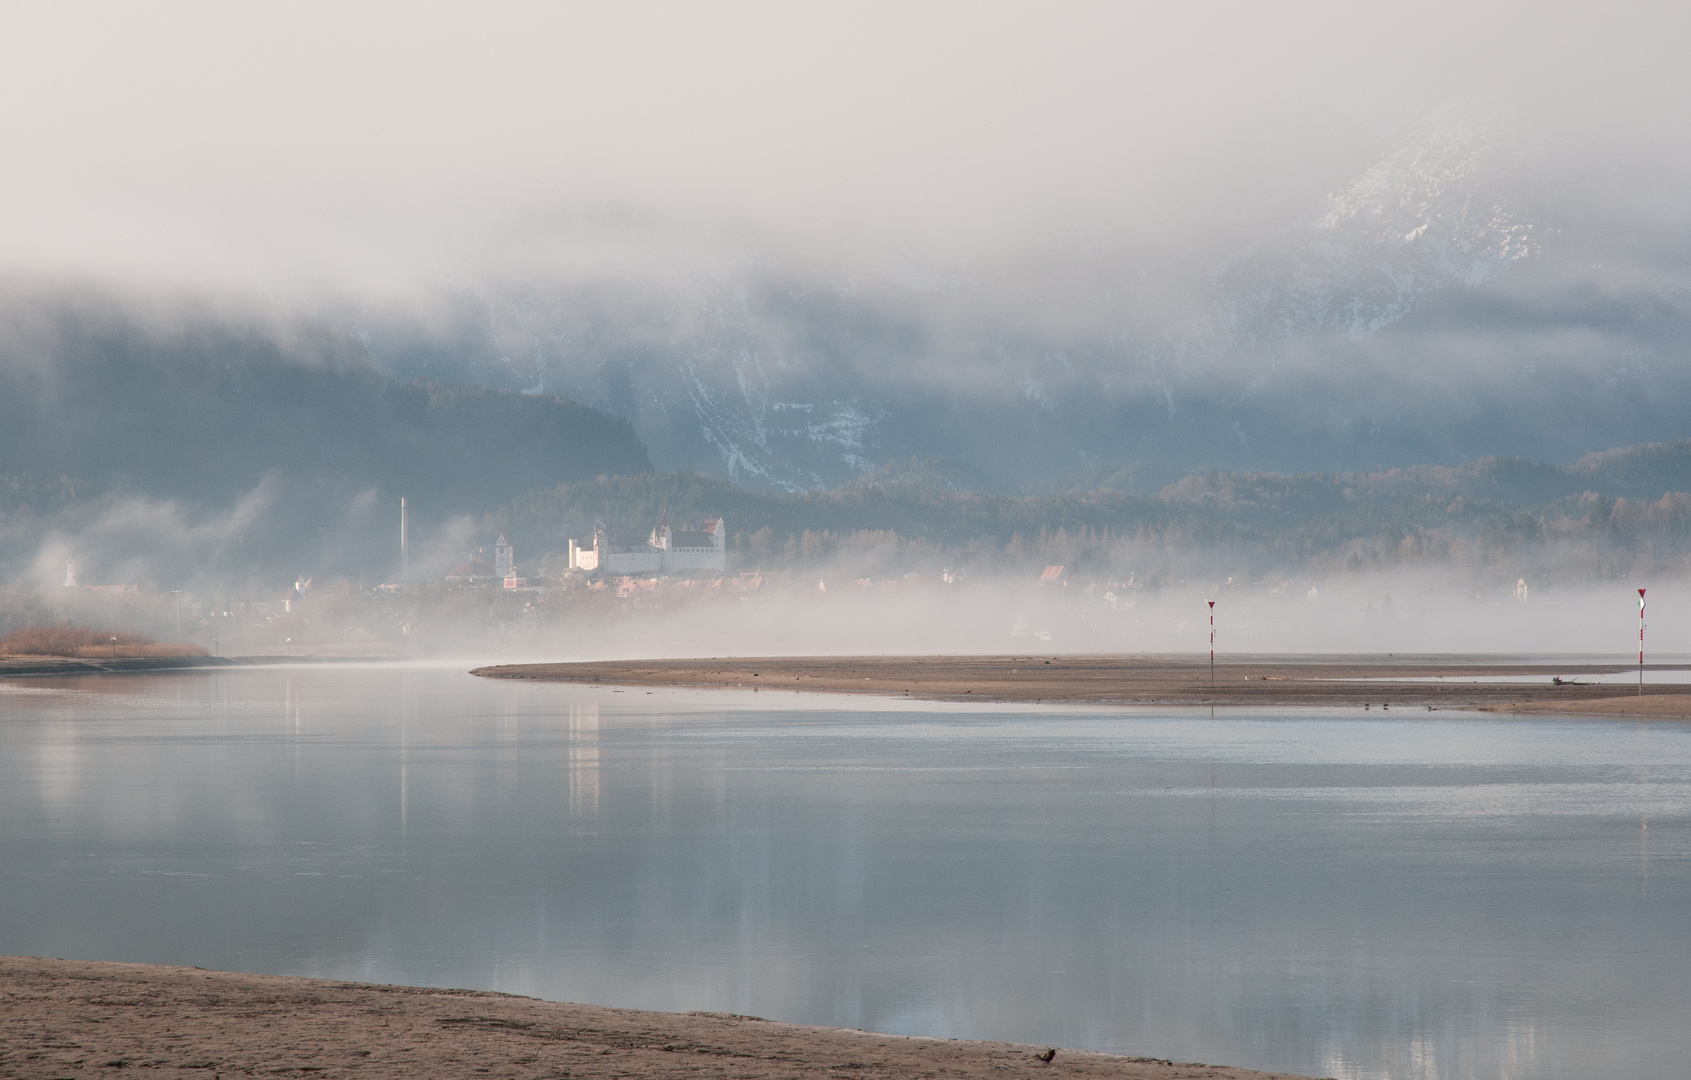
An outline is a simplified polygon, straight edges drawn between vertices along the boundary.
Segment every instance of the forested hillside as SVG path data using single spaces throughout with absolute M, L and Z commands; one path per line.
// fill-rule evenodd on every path
M 92 493 L 113 490 L 206 502 L 237 498 L 272 473 L 288 480 L 328 481 L 412 498 L 435 513 L 479 512 L 528 490 L 607 473 L 636 473 L 649 468 L 646 452 L 627 422 L 563 398 L 385 378 L 363 361 L 356 340 L 295 328 L 285 335 L 251 321 L 222 316 L 175 317 L 165 323 L 86 299 L 31 306 L 14 299 L 0 328 L 0 466 L 15 499 L 30 490 Z
M 1049 561 L 1101 573 L 1177 576 L 1198 571 L 1254 575 L 1327 572 L 1396 565 L 1448 564 L 1500 575 L 1530 572 L 1568 579 L 1599 578 L 1646 568 L 1686 573 L 1691 562 L 1691 441 L 1612 450 L 1564 468 L 1498 457 L 1461 466 L 1295 476 L 1256 472 L 1193 474 L 1146 495 L 1100 488 L 1016 497 L 957 490 L 955 469 L 918 464 L 836 491 L 785 495 L 749 491 L 685 471 L 597 479 L 524 495 L 490 517 L 483 531 L 504 531 L 530 551 L 561 551 L 568 536 L 586 536 L 596 521 L 625 536 L 640 537 L 665 512 L 677 520 L 722 516 L 728 520 L 735 561 L 742 567 L 788 567 L 866 559 L 879 568 L 936 569 L 940 563 L 1019 571 Z

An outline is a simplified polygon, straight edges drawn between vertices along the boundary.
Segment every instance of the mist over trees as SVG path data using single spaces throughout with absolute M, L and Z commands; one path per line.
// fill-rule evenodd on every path
M 239 497 L 269 475 L 349 482 L 395 496 L 409 491 L 440 513 L 480 510 L 492 501 L 563 480 L 648 469 L 647 454 L 626 422 L 562 398 L 386 377 L 367 361 L 356 341 L 323 329 L 208 311 L 139 313 L 96 295 L 13 300 L 0 313 L 0 461 L 19 498 L 24 489 L 114 490 L 216 503 Z
M 120 575 L 131 580 L 286 579 L 314 565 L 377 578 L 391 573 L 397 561 L 398 501 L 407 496 L 419 539 L 534 488 L 606 473 L 636 473 L 651 468 L 645 450 L 626 421 L 559 397 L 389 377 L 371 366 L 356 339 L 305 323 L 182 305 L 152 308 L 91 293 L 18 293 L 0 307 L 0 577 L 32 574 L 40 584 L 57 583 L 72 560 L 97 577 Z
M 787 495 L 750 491 L 687 470 L 595 479 L 524 495 L 487 517 L 481 531 L 504 533 L 533 553 L 561 551 L 566 536 L 586 537 L 597 522 L 624 536 L 639 538 L 663 515 L 680 520 L 722 516 L 730 522 L 732 562 L 741 569 L 823 568 L 872 575 L 968 568 L 980 573 L 1023 575 L 1043 564 L 1064 563 L 1079 573 L 1144 579 L 1285 574 L 1315 577 L 1382 568 L 1449 567 L 1483 578 L 1531 577 L 1565 583 L 1606 580 L 1639 573 L 1684 575 L 1691 569 L 1691 440 L 1593 454 L 1568 467 L 1491 457 L 1459 467 L 1432 466 L 1361 473 L 1289 475 L 1260 472 L 1198 471 L 1149 494 L 1111 488 L 1089 473 L 1065 490 L 1023 495 L 985 494 L 956 487 L 959 471 L 945 463 L 910 461 L 848 488 Z M 1129 477 L 1158 471 L 1126 469 Z
M 1683 572 L 1691 456 L 1684 441 L 1649 444 L 1587 455 L 1564 465 L 1517 455 L 1400 468 L 1313 472 L 1203 467 L 1173 456 L 1055 471 L 1057 453 L 1019 484 L 978 457 L 886 457 L 835 488 L 781 492 L 681 469 L 656 472 L 630 421 L 553 395 L 391 377 L 357 331 L 332 318 L 314 322 L 284 308 L 264 315 L 179 306 L 148 309 L 94 294 L 16 294 L 6 308 L 0 365 L 0 572 L 52 585 L 72 562 L 105 579 L 164 581 L 288 580 L 314 572 L 371 581 L 397 572 L 397 498 L 410 498 L 414 563 L 421 574 L 438 573 L 505 532 L 534 569 L 558 570 L 568 537 L 588 537 L 597 522 L 628 538 L 642 538 L 656 521 L 727 517 L 736 568 L 855 567 L 865 574 L 936 571 L 945 565 L 1016 574 L 1044 561 L 1106 575 L 1315 574 L 1389 565 L 1446 562 L 1496 576 L 1526 571 L 1567 581 L 1602 578 L 1639 570 Z M 1041 441 L 1007 423 L 986 430 L 1010 452 Z M 1047 402 L 1034 411 L 1077 426 L 1082 411 Z

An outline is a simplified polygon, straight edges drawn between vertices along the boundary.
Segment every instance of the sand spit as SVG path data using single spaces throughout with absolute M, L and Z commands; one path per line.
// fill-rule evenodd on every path
M 1574 715 L 1640 719 L 1691 719 L 1691 692 L 1650 694 L 1648 686 L 1643 696 L 1634 693 L 1598 699 L 1562 701 L 1545 699 L 1479 706 L 1481 711 L 1527 715 Z
M 556 1003 L 499 994 L 215 972 L 193 968 L 0 957 L 0 1077 L 105 1077 L 128 1065 L 157 1078 L 204 1080 L 254 1074 L 373 1078 L 466 1077 L 681 1078 L 915 1078 L 942 1074 L 955 1080 L 1073 1077 L 1125 1080 L 1269 1080 L 1297 1078 L 1245 1070 L 1014 1044 L 914 1038 L 787 1024 L 722 1014 L 671 1014 Z
M 1625 711 L 1640 701 L 1635 691 L 1613 684 L 1568 683 L 1581 677 L 1629 670 L 1622 665 L 1513 663 L 1504 658 L 1410 657 L 1235 657 L 1217 663 L 1212 683 L 1208 660 L 1179 657 L 1067 656 L 1014 656 L 839 657 L 661 660 L 509 665 L 478 668 L 472 674 L 488 677 L 634 686 L 739 687 L 771 691 L 847 692 L 941 700 L 1123 704 L 1368 706 L 1372 708 L 1461 709 L 1670 717 L 1691 716 L 1691 669 L 1670 668 L 1685 673 L 1686 685 L 1656 684 L 1644 688 L 1649 712 Z M 1539 678 L 1541 683 L 1473 681 L 1496 676 Z

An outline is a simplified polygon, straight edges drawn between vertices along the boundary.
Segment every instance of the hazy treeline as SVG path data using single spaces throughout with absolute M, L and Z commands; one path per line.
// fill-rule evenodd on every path
M 947 486 L 956 471 L 917 461 L 841 490 L 786 495 L 755 492 L 685 471 L 599 478 L 527 494 L 490 515 L 482 531 L 504 532 L 530 553 L 558 551 L 567 536 L 586 537 L 596 521 L 625 538 L 638 539 L 665 513 L 678 522 L 722 515 L 729 521 L 733 559 L 741 568 L 833 567 L 847 573 L 935 572 L 942 564 L 998 573 L 1058 562 L 1085 573 L 1173 579 L 1192 574 L 1324 574 L 1401 565 L 1452 563 L 1494 576 L 1520 574 L 1580 582 L 1639 572 L 1683 574 L 1691 565 L 1691 441 L 1596 453 L 1569 467 L 1496 457 L 1457 467 L 1434 466 L 1366 473 L 1289 476 L 1258 472 L 1194 474 L 1146 495 L 1100 488 L 1021 496 L 983 494 Z

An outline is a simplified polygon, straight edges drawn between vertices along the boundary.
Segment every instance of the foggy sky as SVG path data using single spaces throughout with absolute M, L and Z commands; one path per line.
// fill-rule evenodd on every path
M 1522 134 L 1569 156 L 1682 160 L 1691 85 L 1674 50 L 1691 36 L 1691 18 L 1680 4 L 1308 3 L 1294 5 L 1204 4 L 362 4 L 7 4 L 0 42 L 0 265 L 7 269 L 200 286 L 329 284 L 382 289 L 531 262 L 598 266 L 635 250 L 750 236 L 793 249 L 858 245 L 947 256 L 993 254 L 1075 230 L 1168 228 L 1244 215 L 1343 178 L 1396 131 L 1452 95 L 1498 95 L 1518 109 Z

